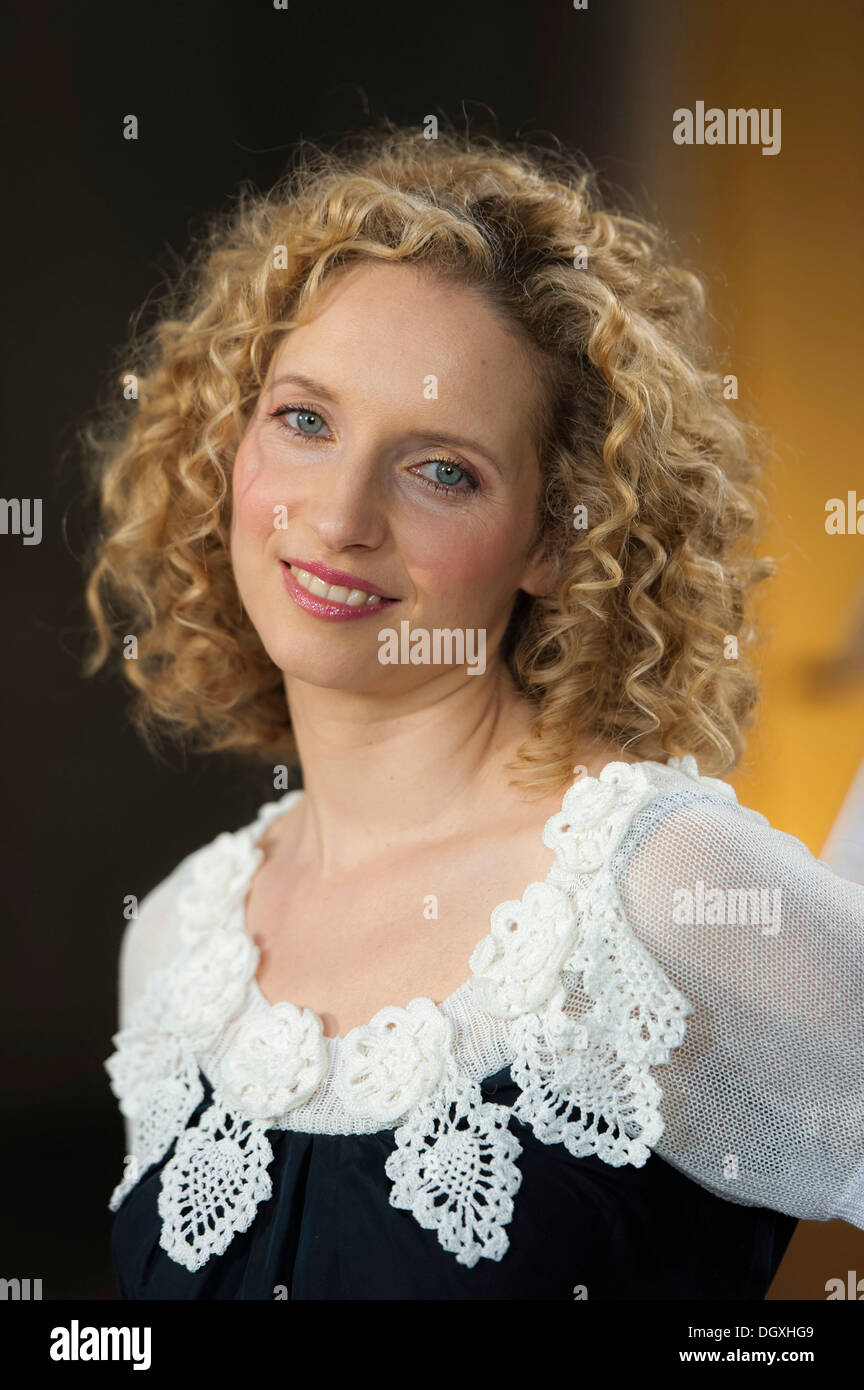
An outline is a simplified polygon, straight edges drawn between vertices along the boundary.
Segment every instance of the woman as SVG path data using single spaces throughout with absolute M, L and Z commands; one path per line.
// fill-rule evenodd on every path
M 461 1299 L 763 1298 L 798 1217 L 864 1222 L 862 1023 L 864 889 L 836 876 L 713 775 L 735 765 L 756 691 L 746 667 L 745 594 L 772 566 L 746 552 L 756 517 L 759 435 L 733 415 L 705 351 L 701 282 L 675 266 L 657 229 L 603 208 L 591 175 L 560 156 L 396 131 L 305 163 L 266 196 L 248 196 L 211 230 L 169 310 L 140 346 L 136 413 L 105 432 L 99 467 L 104 523 L 88 593 L 99 636 L 93 669 L 125 638 L 140 727 L 170 727 L 206 748 L 247 752 L 303 784 L 263 806 L 254 822 L 190 854 L 145 899 L 123 942 L 119 1033 L 107 1069 L 127 1123 L 127 1170 L 113 1197 L 115 1273 L 124 1298 Z

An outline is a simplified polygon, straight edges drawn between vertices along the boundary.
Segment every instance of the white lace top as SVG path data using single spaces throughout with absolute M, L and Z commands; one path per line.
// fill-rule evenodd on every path
M 341 1039 L 324 1037 L 321 1019 L 311 1009 L 265 1001 L 255 981 L 258 951 L 245 927 L 243 902 L 263 852 L 256 845 L 265 827 L 304 794 L 298 790 L 262 807 L 253 823 L 188 855 L 146 898 L 126 931 L 121 962 L 121 1026 L 106 1068 L 127 1124 L 128 1170 L 110 1200 L 114 1211 L 147 1168 L 177 1145 L 163 1169 L 158 1205 L 162 1248 L 178 1265 L 196 1271 L 250 1226 L 271 1190 L 269 1130 L 337 1135 L 392 1130 L 395 1144 L 385 1164 L 392 1206 L 411 1212 L 464 1267 L 504 1257 L 520 1181 L 520 1141 L 507 1125 L 512 1113 L 543 1142 L 614 1165 L 643 1166 L 651 1150 L 696 1183 L 731 1202 L 818 1220 L 841 1218 L 864 1229 L 864 887 L 838 877 L 797 839 L 772 827 L 763 815 L 741 806 L 728 783 L 700 775 L 693 758 L 617 763 L 575 781 L 541 833 L 556 859 L 545 881 L 528 884 L 521 899 L 499 903 L 470 960 L 470 977 L 442 1003 L 417 997 L 406 1008 L 388 1007 Z M 478 1083 L 509 1065 L 520 1095 L 512 1108 L 484 1101 Z M 202 1073 L 213 1096 L 196 1125 L 187 1124 L 203 1098 Z

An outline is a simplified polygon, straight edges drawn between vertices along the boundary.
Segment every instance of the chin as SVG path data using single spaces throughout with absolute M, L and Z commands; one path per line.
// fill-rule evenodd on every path
M 377 660 L 377 641 L 372 651 L 352 654 L 345 652 L 340 653 L 311 650 L 312 645 L 296 639 L 289 644 L 283 636 L 277 643 L 265 643 L 266 651 L 285 679 L 301 682 L 324 689 L 367 691 L 382 691 L 392 687 L 392 668 L 383 667 Z M 388 674 L 391 678 L 388 686 Z

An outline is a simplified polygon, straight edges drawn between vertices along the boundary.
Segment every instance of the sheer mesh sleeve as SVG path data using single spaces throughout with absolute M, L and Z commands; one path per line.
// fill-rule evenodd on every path
M 774 828 L 759 813 L 697 791 L 663 796 L 637 816 L 613 866 L 631 929 L 692 1006 L 683 1043 L 652 1073 L 664 1092 L 661 1107 L 665 1128 L 655 1152 L 711 1192 L 740 1204 L 763 1206 L 809 1220 L 840 1218 L 864 1229 L 864 887 L 837 876 L 796 838 Z
M 179 949 L 179 916 L 175 910 L 177 897 L 184 880 L 188 859 L 182 862 L 140 901 L 137 917 L 130 920 L 125 929 L 120 948 L 118 979 L 118 1016 L 120 1029 L 128 1027 L 133 1006 L 143 993 L 149 976 L 169 962 Z
M 151 974 L 169 963 L 180 948 L 179 924 L 180 916 L 176 909 L 177 896 L 188 877 L 191 854 L 178 864 L 173 871 L 146 895 L 138 905 L 138 915 L 127 923 L 121 942 L 118 973 L 118 1025 L 120 1030 L 128 1028 L 134 1016 L 134 1006 L 142 996 Z M 132 1130 L 130 1120 L 124 1119 L 127 1152 L 132 1152 Z

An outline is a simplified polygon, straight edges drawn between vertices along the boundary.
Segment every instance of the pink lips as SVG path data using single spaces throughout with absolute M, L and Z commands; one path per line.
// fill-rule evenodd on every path
M 311 593 L 298 584 L 291 571 L 294 562 L 280 561 L 285 587 L 297 605 L 313 615 L 332 621 L 358 620 L 379 613 L 399 600 L 386 598 L 377 587 L 358 577 L 334 570 L 317 562 L 297 561 L 297 568 L 305 569 L 332 586 L 338 584 L 351 589 L 360 588 L 379 595 L 381 602 L 374 604 L 350 605 L 340 602 L 331 601 Z
M 342 586 L 351 589 L 362 589 L 368 593 L 374 594 L 383 599 L 390 598 L 385 592 L 376 585 L 361 577 L 329 567 L 321 562 L 298 559 L 291 557 L 286 557 L 284 563 L 288 564 L 295 569 L 305 570 L 332 586 Z

